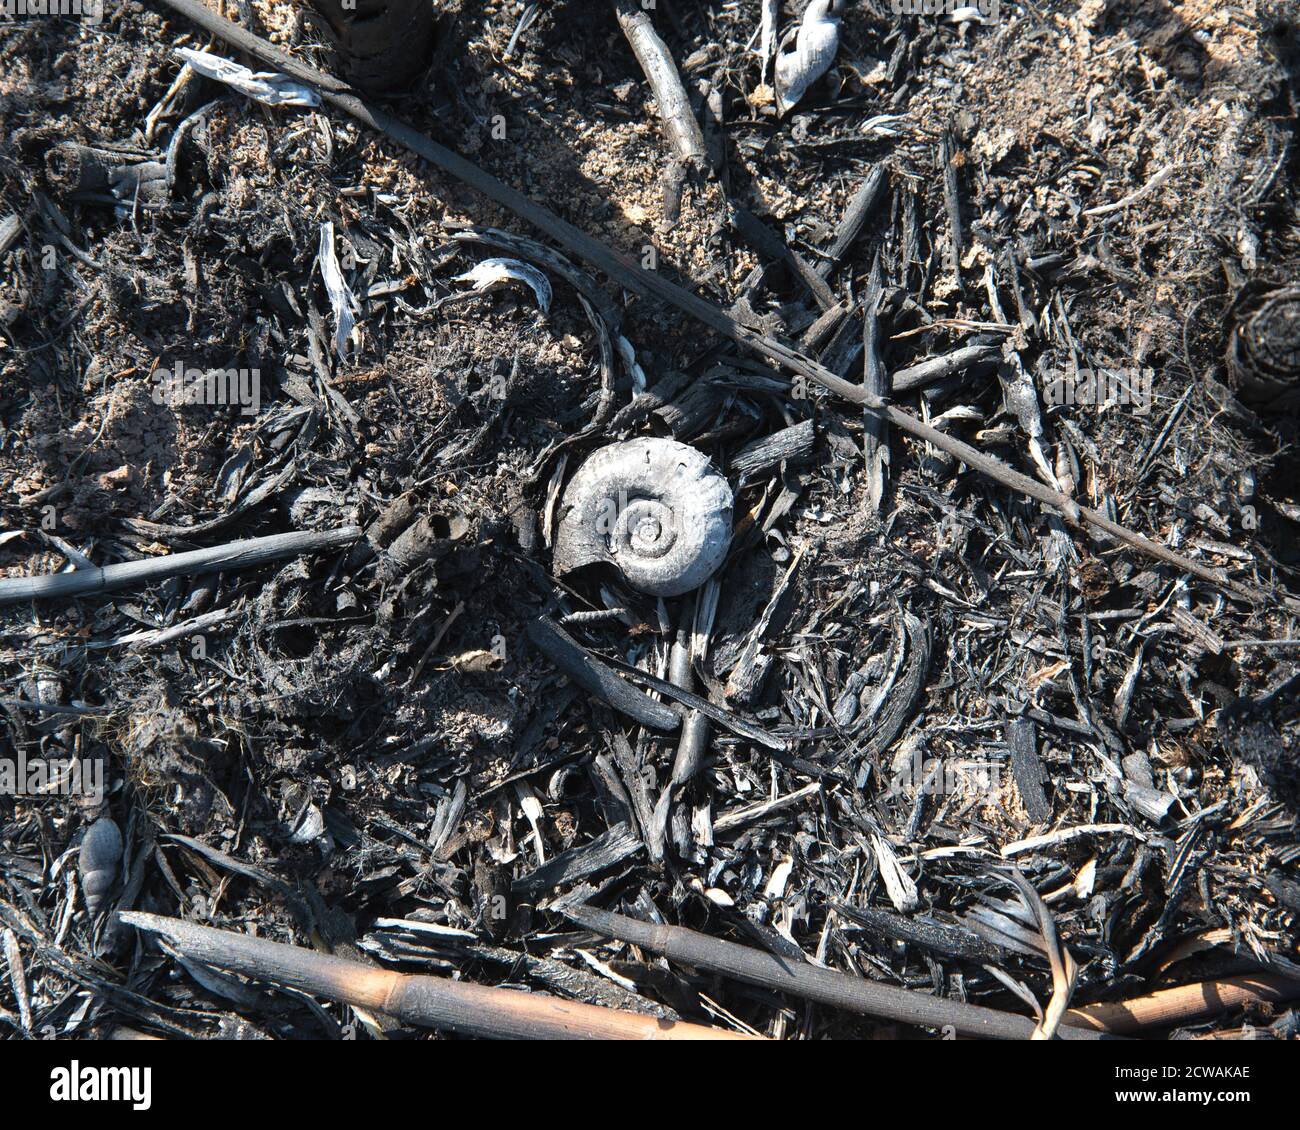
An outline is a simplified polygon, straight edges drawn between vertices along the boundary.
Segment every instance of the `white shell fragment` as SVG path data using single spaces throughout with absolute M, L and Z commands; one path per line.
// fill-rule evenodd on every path
M 760 19 L 760 45 L 759 52 L 762 60 L 761 71 L 761 81 L 765 83 L 767 79 L 767 70 L 772 58 L 776 35 L 779 0 L 762 0 Z
M 805 12 L 796 36 L 795 50 L 777 55 L 775 70 L 778 111 L 784 116 L 796 105 L 814 83 L 825 74 L 834 60 L 838 49 L 840 29 L 837 0 L 811 0 Z
M 346 359 L 350 342 L 360 311 L 360 305 L 344 278 L 337 259 L 334 244 L 333 223 L 328 221 L 321 224 L 318 258 L 323 280 L 329 297 L 336 326 L 333 345 L 340 358 Z
M 614 343 L 620 358 L 632 380 L 632 390 L 634 396 L 638 396 L 645 391 L 647 382 L 645 372 L 637 361 L 634 347 L 627 338 L 620 334 L 615 336 Z
M 194 71 L 231 87 L 240 93 L 268 105 L 288 105 L 312 108 L 320 106 L 320 96 L 309 87 L 282 74 L 271 72 L 254 72 L 232 60 L 187 48 L 177 48 L 176 51 Z
M 470 283 L 475 291 L 482 292 L 495 289 L 511 281 L 522 281 L 532 289 L 541 312 L 545 315 L 549 310 L 553 292 L 550 282 L 542 271 L 519 260 L 507 258 L 490 258 L 481 261 L 468 271 L 454 277 L 454 281 Z
M 642 592 L 667 597 L 687 593 L 706 581 L 724 561 L 731 541 L 733 496 L 729 483 L 700 451 L 672 439 L 643 438 L 609 445 L 593 453 L 576 472 L 563 495 L 554 551 L 554 569 L 559 576 L 600 561 L 615 565 L 629 585 Z

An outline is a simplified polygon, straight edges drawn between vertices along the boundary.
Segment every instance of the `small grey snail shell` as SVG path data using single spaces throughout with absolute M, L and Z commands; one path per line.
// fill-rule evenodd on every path
M 700 451 L 672 439 L 642 438 L 608 445 L 592 454 L 575 473 L 564 493 L 554 548 L 554 569 L 559 576 L 600 561 L 614 565 L 629 585 L 642 592 L 665 597 L 683 594 L 701 585 L 722 564 L 731 542 L 733 496 L 728 482 Z
M 112 819 L 105 817 L 92 824 L 85 833 L 80 849 L 78 864 L 87 910 L 92 918 L 96 917 L 107 901 L 107 896 L 115 881 L 123 851 L 123 843 L 119 829 Z

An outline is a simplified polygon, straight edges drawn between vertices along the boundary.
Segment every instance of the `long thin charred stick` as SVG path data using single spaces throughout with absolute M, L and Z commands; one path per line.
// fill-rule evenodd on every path
M 883 399 L 890 391 L 890 380 L 882 358 L 882 336 L 878 314 L 883 285 L 879 252 L 873 261 L 863 305 L 864 329 L 864 369 L 863 386 L 866 391 Z M 890 459 L 888 425 L 869 411 L 864 411 L 863 451 L 866 471 L 866 507 L 871 514 L 879 512 L 887 484 Z
M 566 907 L 564 913 L 579 925 L 608 937 L 614 937 L 691 966 L 718 972 L 742 981 L 809 999 L 849 1011 L 928 1028 L 950 1028 L 963 1035 L 1012 1040 L 1029 1040 L 1038 1026 L 1030 1018 L 860 979 L 844 973 L 807 964 L 797 964 L 767 952 L 717 939 L 685 928 L 648 923 L 585 905 Z M 1057 1029 L 1058 1039 L 1100 1039 L 1104 1033 L 1063 1025 Z
M 30 599 L 63 598 L 92 593 L 99 593 L 148 584 L 179 575 L 248 568 L 279 559 L 328 550 L 355 542 L 362 534 L 360 527 L 348 526 L 328 531 L 299 531 L 231 542 L 219 546 L 72 572 L 0 579 L 0 606 Z
M 120 921 L 162 938 L 187 959 L 384 1014 L 414 1024 L 472 1036 L 508 1039 L 576 1039 L 699 1040 L 752 1038 L 717 1029 L 567 1001 L 545 995 L 479 985 L 431 976 L 403 974 L 289 945 L 147 913 L 122 912 Z
M 888 404 L 859 385 L 853 384 L 791 347 L 740 324 L 719 307 L 639 265 L 488 174 L 464 158 L 356 95 L 348 85 L 307 65 L 207 9 L 197 0 L 160 0 L 206 30 L 269 65 L 319 89 L 325 101 L 382 133 L 512 212 L 630 290 L 665 301 L 735 341 L 831 391 L 847 401 L 871 410 L 899 429 L 954 456 L 978 472 L 1057 511 L 1076 524 L 1085 523 L 1154 558 L 1251 602 L 1269 603 L 1276 599 L 1263 591 L 1235 582 L 1222 571 L 1205 566 L 1113 521 L 1094 509 L 1083 507 L 1064 494 L 1009 467 L 1002 462 Z M 1288 607 L 1300 610 L 1300 599 L 1282 597 Z

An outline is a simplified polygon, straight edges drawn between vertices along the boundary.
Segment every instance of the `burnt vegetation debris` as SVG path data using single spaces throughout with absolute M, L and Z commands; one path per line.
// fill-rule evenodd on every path
M 320 1038 L 411 1033 L 528 1035 L 533 1013 L 510 998 L 467 1029 L 459 993 L 396 977 L 411 1005 L 389 1018 L 350 979 L 360 967 L 548 993 L 582 1005 L 586 1032 L 848 1037 L 1294 1035 L 1300 876 L 1300 465 L 1296 419 L 1300 342 L 1296 29 L 1289 5 L 1260 3 L 1257 19 L 1212 3 L 1005 1 L 986 19 L 895 15 L 883 0 L 821 7 L 835 26 L 833 62 L 788 106 L 773 86 L 775 61 L 808 5 L 447 0 L 436 5 L 240 3 L 209 49 L 260 73 L 276 48 L 316 73 L 323 104 L 265 103 L 187 68 L 175 49 L 206 45 L 180 0 L 126 0 L 92 23 L 74 17 L 17 19 L 0 42 L 0 1023 L 12 1035 Z M 631 512 L 651 553 L 668 543 L 675 499 L 613 488 L 603 553 L 569 573 L 555 557 L 567 485 L 600 448 L 647 437 L 690 445 L 730 486 L 726 554 L 689 592 L 656 597 L 620 576 L 607 535 Z M 494 177 L 591 239 L 564 241 L 489 188 Z M 467 171 L 420 160 L 393 122 L 468 159 Z

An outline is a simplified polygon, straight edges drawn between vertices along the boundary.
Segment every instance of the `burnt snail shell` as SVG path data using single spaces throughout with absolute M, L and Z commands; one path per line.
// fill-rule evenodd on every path
M 733 495 L 728 482 L 701 452 L 673 439 L 643 438 L 608 445 L 592 454 L 575 473 L 563 496 L 554 549 L 554 569 L 559 576 L 602 561 L 617 568 L 629 585 L 641 592 L 666 597 L 681 595 L 699 586 L 719 568 L 731 544 Z
M 111 818 L 103 817 L 86 829 L 79 851 L 78 866 L 88 913 L 94 919 L 104 907 L 117 876 L 118 866 L 123 854 L 123 841 L 119 829 Z
M 1232 384 L 1241 399 L 1252 404 L 1276 410 L 1290 409 L 1300 404 L 1300 286 L 1289 286 L 1261 293 L 1248 287 L 1234 302 L 1233 315 L 1234 325 L 1228 345 L 1226 360 Z

